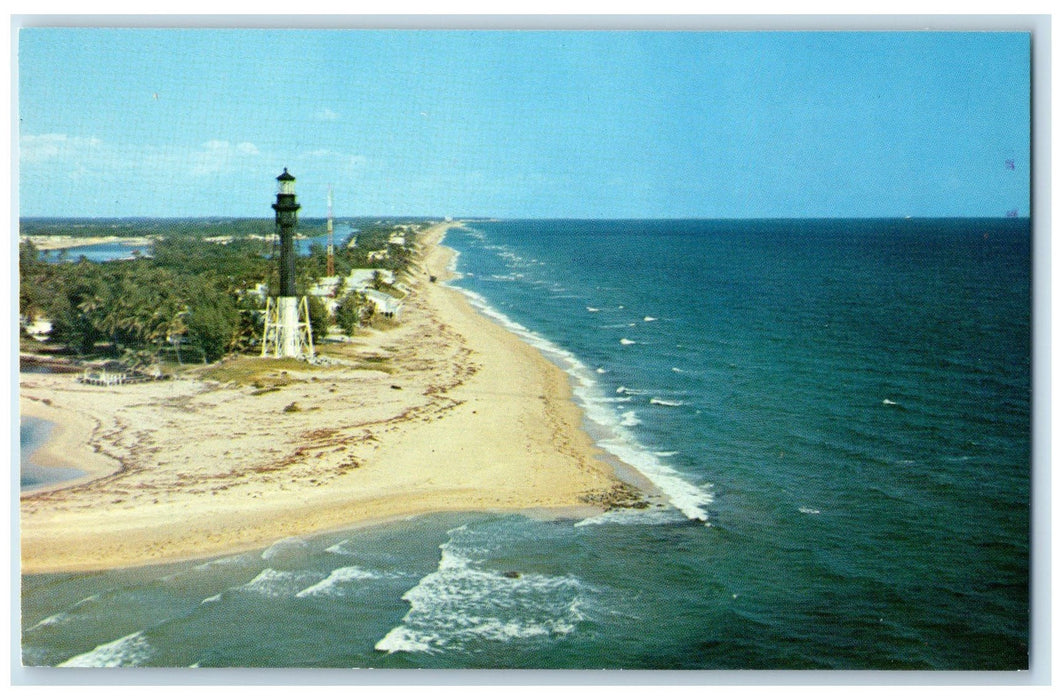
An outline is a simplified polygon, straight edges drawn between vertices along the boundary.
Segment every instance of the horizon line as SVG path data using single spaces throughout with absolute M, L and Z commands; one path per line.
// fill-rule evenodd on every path
M 334 216 L 333 220 L 366 219 L 393 220 L 399 219 L 406 220 L 411 219 L 424 221 L 433 220 L 458 222 L 463 221 L 769 221 L 834 220 L 929 220 L 952 219 L 1032 219 L 1032 214 L 1008 215 L 967 214 L 959 215 L 888 215 L 834 216 L 650 216 L 642 217 L 620 216 L 507 216 L 489 215 L 447 216 L 411 214 L 367 214 Z M 272 215 L 257 216 L 213 214 L 198 214 L 194 215 L 128 215 L 106 216 L 44 215 L 19 215 L 18 221 L 40 219 L 82 221 L 151 220 L 163 221 L 172 220 L 199 220 L 220 219 L 243 220 L 274 220 Z M 302 216 L 300 220 L 326 220 L 328 215 L 318 216 Z

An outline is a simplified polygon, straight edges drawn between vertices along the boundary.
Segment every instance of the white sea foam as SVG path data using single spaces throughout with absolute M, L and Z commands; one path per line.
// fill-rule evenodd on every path
M 401 652 L 431 652 L 434 635 L 420 633 L 404 625 L 401 625 L 392 629 L 380 640 L 375 645 L 376 650 L 390 653 Z
M 270 598 L 286 598 L 296 595 L 304 590 L 315 581 L 320 581 L 321 575 L 311 570 L 299 570 L 291 571 L 272 568 L 264 568 L 252 579 L 241 585 L 230 587 L 218 594 L 211 596 L 200 601 L 201 605 L 220 602 L 226 594 L 249 594 Z
M 608 371 L 603 368 L 600 368 L 600 367 L 595 370 L 597 374 L 604 374 Z
M 684 405 L 682 401 L 659 399 L 661 398 L 652 397 L 649 402 L 650 404 L 671 407 L 678 407 Z
M 899 405 L 898 403 L 889 399 L 883 399 L 882 404 L 884 405 L 895 406 Z
M 689 519 L 707 522 L 709 517 L 706 508 L 715 500 L 708 487 L 701 488 L 687 481 L 684 477 L 654 454 L 635 447 L 633 442 L 623 436 L 621 427 L 615 432 L 620 433 L 615 439 L 601 441 L 601 446 L 635 468 L 649 479 L 668 499 L 671 503 Z
M 653 322 L 659 319 L 649 316 L 645 316 L 643 320 L 645 322 Z
M 300 552 L 306 549 L 308 545 L 306 541 L 298 537 L 287 537 L 276 542 L 262 552 L 261 557 L 264 560 L 271 560 L 283 555 L 289 554 L 293 552 Z
M 239 591 L 248 592 L 267 597 L 288 597 L 303 589 L 308 582 L 319 575 L 309 571 L 284 571 L 266 568 L 253 579 L 247 583 L 239 587 Z
M 95 594 L 80 600 L 65 611 L 62 611 L 45 618 L 28 628 L 23 631 L 28 632 L 40 628 L 58 624 L 67 620 L 74 619 L 78 617 L 75 613 L 80 607 L 87 603 L 94 602 L 100 598 L 102 594 Z
M 252 559 L 253 554 L 245 554 L 247 553 L 223 557 L 204 562 L 195 566 L 193 570 L 200 571 L 206 571 L 211 569 L 233 565 L 246 563 Z
M 458 270 L 458 261 L 461 255 L 460 251 L 454 250 L 454 253 L 447 265 L 447 272 L 450 273 L 452 279 L 460 279 L 463 275 Z
M 641 396 L 646 394 L 647 392 L 639 390 L 635 390 L 624 386 L 621 386 L 616 389 L 616 394 L 622 394 L 628 396 Z
M 636 341 L 631 340 L 626 338 L 621 338 L 619 342 L 623 345 L 631 345 L 636 344 Z
M 351 582 L 377 579 L 385 577 L 383 573 L 368 570 L 355 566 L 341 567 L 333 571 L 324 579 L 298 592 L 295 596 L 299 598 L 321 595 L 330 595 L 342 589 L 343 585 Z
M 803 514 L 814 515 L 820 514 L 819 510 L 805 506 L 801 506 L 798 510 Z
M 377 650 L 392 653 L 401 651 L 432 653 L 448 649 L 463 649 L 467 643 L 482 639 L 503 642 L 540 638 L 553 638 L 570 634 L 584 617 L 578 600 L 592 590 L 573 576 L 532 573 L 506 574 L 483 568 L 475 557 L 479 549 L 466 541 L 477 536 L 463 527 L 450 530 L 451 539 L 440 546 L 441 555 L 438 567 L 402 596 L 411 606 L 403 621 L 375 644 Z
M 687 522 L 687 518 L 677 510 L 669 508 L 654 508 L 652 509 L 620 509 L 612 510 L 587 518 L 575 523 L 574 527 L 581 527 L 601 525 L 657 525 Z
M 349 539 L 345 539 L 325 549 L 324 551 L 331 554 L 346 555 L 354 554 L 354 552 L 345 547 L 350 543 Z
M 244 584 L 230 588 L 202 600 L 201 605 L 220 602 L 225 594 L 230 592 L 249 593 L 265 597 L 280 598 L 291 596 L 302 590 L 311 582 L 319 578 L 319 574 L 309 571 L 286 571 L 269 568 L 265 568 L 252 579 Z
M 588 312 L 595 313 L 600 311 L 600 309 L 599 308 L 589 307 L 589 306 L 585 308 Z
M 573 395 L 584 409 L 588 420 L 602 429 L 606 436 L 597 442 L 601 447 L 637 470 L 650 480 L 670 502 L 688 518 L 708 522 L 707 507 L 714 499 L 710 491 L 692 484 L 678 472 L 641 446 L 633 435 L 621 424 L 622 419 L 608 398 L 603 395 L 594 373 L 573 353 L 542 337 L 509 318 L 490 305 L 484 297 L 472 291 L 459 288 L 469 298 L 473 306 L 486 316 L 493 319 L 541 351 L 548 358 L 567 372 L 572 377 Z M 626 395 L 641 395 L 645 393 L 620 386 L 615 393 Z
M 24 632 L 29 632 L 42 627 L 45 627 L 57 624 L 74 617 L 71 613 L 63 611 L 52 615 L 25 629 Z
M 622 426 L 631 427 L 641 424 L 642 421 L 638 418 L 635 411 L 631 410 L 623 413 L 620 423 Z
M 150 658 L 154 651 L 141 630 L 116 640 L 97 646 L 93 650 L 73 657 L 59 664 L 58 667 L 79 667 L 92 668 L 137 666 Z

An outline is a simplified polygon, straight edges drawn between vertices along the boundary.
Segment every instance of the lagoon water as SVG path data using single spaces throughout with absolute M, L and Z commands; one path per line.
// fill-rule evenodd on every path
M 46 262 L 56 263 L 63 262 L 76 262 L 83 258 L 91 262 L 105 262 L 113 260 L 132 259 L 136 250 L 139 254 L 151 255 L 151 246 L 138 244 L 134 245 L 120 242 L 107 242 L 94 244 L 77 246 L 64 249 L 40 251 L 40 259 Z
M 483 312 L 516 331 L 569 373 L 590 432 L 606 450 L 644 472 L 668 497 L 672 507 L 610 513 L 585 520 L 540 521 L 519 515 L 448 514 L 276 543 L 265 550 L 219 559 L 110 572 L 22 577 L 22 652 L 25 665 L 68 666 L 690 669 L 1021 669 L 1029 665 L 1030 379 L 1030 232 L 1028 220 L 717 221 L 479 221 L 449 232 L 445 243 L 458 250 L 455 282 Z
M 90 262 L 100 263 L 115 260 L 125 260 L 134 258 L 138 254 L 149 256 L 153 253 L 151 244 L 144 245 L 138 244 L 134 245 L 120 242 L 108 242 L 40 252 L 40 259 L 49 263 L 76 262 L 83 258 Z M 298 239 L 295 243 L 298 254 L 307 255 L 313 245 L 327 246 L 328 238 L 327 233 L 314 237 Z M 335 244 L 339 245 L 359 230 L 344 224 L 334 235 Z
M 47 442 L 54 427 L 52 422 L 28 416 L 22 416 L 20 420 L 20 453 L 22 457 L 20 467 L 20 490 L 32 489 L 41 486 L 75 479 L 86 474 L 82 470 L 67 466 L 41 466 L 34 458 L 34 453 Z

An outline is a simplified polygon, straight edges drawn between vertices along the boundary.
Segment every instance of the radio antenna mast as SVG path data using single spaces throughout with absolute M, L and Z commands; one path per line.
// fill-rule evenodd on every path
M 328 190 L 328 194 L 327 203 L 328 207 L 327 230 L 328 237 L 327 252 L 326 275 L 330 277 L 335 275 L 334 256 L 333 219 L 333 187 L 330 183 Z

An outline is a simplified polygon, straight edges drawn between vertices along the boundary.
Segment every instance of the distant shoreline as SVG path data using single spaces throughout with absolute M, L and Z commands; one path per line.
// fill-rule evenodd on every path
M 533 348 L 476 312 L 459 291 L 429 281 L 429 275 L 446 280 L 453 252 L 437 244 L 452 223 L 436 225 L 419 238 L 419 260 L 401 325 L 386 332 L 371 331 L 348 346 L 338 346 L 335 365 L 282 370 L 285 384 L 271 391 L 190 379 L 113 388 L 77 385 L 69 375 L 22 374 L 20 390 L 23 411 L 57 422 L 56 437 L 46 447 L 66 463 L 93 470 L 86 479 L 24 494 L 21 499 L 22 572 L 27 573 L 100 570 L 222 555 L 268 545 L 277 539 L 442 511 L 547 512 L 582 516 L 641 497 L 638 491 L 621 481 L 582 427 L 583 413 L 572 400 L 568 377 Z

